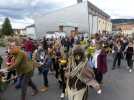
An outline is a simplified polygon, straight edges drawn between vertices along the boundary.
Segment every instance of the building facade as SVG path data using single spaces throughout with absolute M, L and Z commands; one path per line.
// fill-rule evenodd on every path
M 110 20 L 110 16 L 89 2 L 87 1 L 81 2 L 83 1 L 79 1 L 79 3 L 62 9 L 56 11 L 51 13 L 39 15 L 34 16 L 35 24 L 35 31 L 37 38 L 42 38 L 47 33 L 51 31 L 55 32 L 59 31 L 68 33 L 69 34 L 71 32 L 78 32 L 85 33 L 94 34 L 100 32 L 100 33 L 104 31 L 111 32 L 112 30 L 112 25 Z
M 88 6 L 88 11 L 89 19 L 90 33 L 90 34 L 94 34 L 99 32 L 100 33 L 105 32 L 103 31 L 107 32 L 111 32 L 112 30 L 112 25 L 111 21 L 110 16 L 98 8 L 96 6 L 89 2 L 87 2 Z
M 123 34 L 124 35 L 132 35 L 134 32 L 134 24 L 130 23 L 124 23 L 120 24 L 113 24 L 113 30 L 116 34 L 116 32 L 119 33 Z
M 15 35 L 25 35 L 26 33 L 26 32 L 25 28 L 21 29 L 18 28 L 14 29 L 16 28 L 13 29 Z
M 35 25 L 33 24 L 25 27 L 26 31 L 26 36 L 28 37 L 32 37 L 30 38 L 36 39 L 35 29 Z

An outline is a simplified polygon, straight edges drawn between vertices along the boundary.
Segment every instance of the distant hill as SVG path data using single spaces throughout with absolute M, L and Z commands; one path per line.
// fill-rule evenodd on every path
M 113 19 L 111 20 L 113 24 L 117 24 L 126 23 L 133 23 L 134 25 L 134 19 Z

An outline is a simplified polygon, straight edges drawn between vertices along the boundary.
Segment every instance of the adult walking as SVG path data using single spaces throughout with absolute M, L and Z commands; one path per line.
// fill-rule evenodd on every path
M 116 41 L 118 42 L 114 45 L 114 55 L 113 68 L 112 69 L 114 70 L 116 66 L 116 62 L 118 61 L 118 68 L 120 68 L 121 60 L 123 57 L 123 49 L 120 41 Z
M 44 85 L 41 89 L 41 90 L 39 91 L 44 92 L 48 91 L 48 79 L 49 65 L 49 57 L 47 53 L 46 53 L 45 57 L 42 58 L 42 66 L 41 64 L 42 73 L 43 77 Z
M 133 62 L 132 57 L 134 53 L 134 51 L 133 42 L 129 41 L 129 43 L 125 51 L 127 64 L 128 66 L 129 72 L 132 72 L 133 66 Z
M 21 82 L 21 100 L 26 100 L 26 95 L 28 84 L 34 91 L 32 94 L 33 96 L 37 94 L 38 92 L 38 91 L 34 83 L 33 83 L 31 78 L 33 74 L 33 67 L 29 60 L 27 55 L 21 50 L 19 48 L 17 45 L 17 42 L 13 40 L 13 41 L 10 42 L 9 50 L 10 52 L 14 57 L 15 63 L 11 65 L 8 69 L 9 71 L 13 69 L 16 69 L 16 71 L 19 77 L 20 75 L 22 79 Z
M 103 73 L 104 75 L 107 71 L 107 56 L 106 52 L 105 47 L 102 47 L 101 51 L 97 58 L 97 75 L 96 79 L 99 84 L 102 84 L 103 78 Z

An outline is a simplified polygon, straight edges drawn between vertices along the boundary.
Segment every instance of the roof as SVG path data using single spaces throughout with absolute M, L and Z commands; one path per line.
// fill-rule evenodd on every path
M 110 18 L 110 15 L 109 15 L 102 10 L 100 9 L 96 6 L 90 2 L 88 0 L 88 4 L 89 8 L 91 8 L 95 10 L 95 11 L 100 13 L 102 15 L 108 18 Z
M 35 24 L 33 24 L 31 25 L 25 27 L 27 28 L 35 27 Z
M 110 15 L 109 15 L 100 9 L 96 6 L 90 2 L 88 0 L 89 7 L 91 8 L 92 7 L 93 8 L 102 15 L 108 18 L 110 18 Z M 78 5 L 82 3 L 85 3 L 87 1 L 82 1 L 84 2 L 79 3 L 69 6 L 59 9 L 46 13 L 38 14 L 40 16 L 48 15 L 52 13 L 54 13 L 58 11 L 60 11 L 64 9 L 72 7 Z

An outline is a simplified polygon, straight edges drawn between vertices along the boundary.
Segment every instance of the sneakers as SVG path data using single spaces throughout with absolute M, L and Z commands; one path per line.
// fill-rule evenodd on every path
M 100 90 L 97 91 L 97 94 L 101 94 L 102 92 L 101 88 Z
M 40 91 L 43 92 L 47 92 L 48 91 L 48 87 L 45 86 L 41 88 Z
M 60 98 L 64 98 L 65 96 L 64 92 L 63 94 L 62 92 Z
M 130 74 L 132 71 L 132 69 L 129 69 Z

